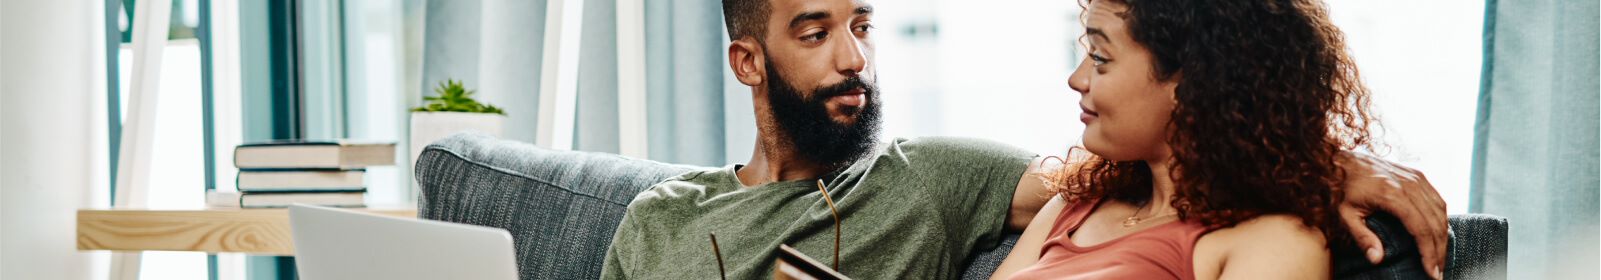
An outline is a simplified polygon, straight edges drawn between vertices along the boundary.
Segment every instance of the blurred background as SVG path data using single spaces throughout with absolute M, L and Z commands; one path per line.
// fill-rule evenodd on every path
M 163 209 L 204 208 L 206 190 L 234 190 L 233 146 L 273 139 L 354 139 L 409 144 L 410 111 L 442 80 L 455 79 L 476 90 L 478 99 L 506 110 L 503 137 L 533 143 L 555 141 L 575 150 L 617 153 L 666 162 L 714 166 L 747 161 L 756 136 L 749 89 L 729 77 L 719 0 L 566 1 L 567 9 L 551 10 L 548 1 L 476 0 L 171 0 L 166 47 L 162 50 L 147 207 Z M 1385 148 L 1375 153 L 1422 171 L 1447 201 L 1449 213 L 1491 213 L 1512 219 L 1510 279 L 1595 278 L 1597 233 L 1597 1 L 1395 0 L 1344 0 L 1327 3 L 1374 95 Z M 106 253 L 69 251 L 70 220 L 22 217 L 39 211 L 69 216 L 72 209 L 111 206 L 121 130 L 138 70 L 133 69 L 135 0 L 72 1 L 4 0 L 4 46 L 4 279 L 106 278 Z M 1073 1 L 1019 0 L 874 0 L 878 72 L 885 105 L 884 137 L 963 136 L 993 139 L 1045 154 L 1061 154 L 1081 140 L 1077 93 L 1066 87 L 1067 76 L 1082 57 L 1080 5 Z M 146 279 L 286 279 L 294 273 L 288 257 L 146 251 L 141 276 Z M 369 205 L 415 205 L 409 165 L 368 169 Z M 544 76 L 571 77 L 572 99 L 560 104 L 540 104 Z M 571 139 L 540 139 L 540 120 L 552 107 L 570 115 L 571 127 L 556 133 Z M 410 152 L 400 152 L 396 162 L 411 163 Z

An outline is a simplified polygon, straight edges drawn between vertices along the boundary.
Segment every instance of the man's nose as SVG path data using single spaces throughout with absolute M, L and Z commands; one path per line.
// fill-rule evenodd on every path
M 853 77 L 865 71 L 867 60 L 860 39 L 846 33 L 845 40 L 836 40 L 844 45 L 837 48 L 834 55 L 836 68 L 840 73 L 848 77 Z

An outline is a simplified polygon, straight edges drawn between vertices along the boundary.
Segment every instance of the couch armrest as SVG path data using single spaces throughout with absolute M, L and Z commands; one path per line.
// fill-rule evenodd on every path
M 1507 279 L 1508 223 L 1505 218 L 1491 215 L 1479 214 L 1452 215 L 1449 222 L 1452 230 L 1445 275 L 1448 279 Z

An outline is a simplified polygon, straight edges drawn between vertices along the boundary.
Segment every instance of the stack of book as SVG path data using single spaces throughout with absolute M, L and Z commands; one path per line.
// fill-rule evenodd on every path
M 279 208 L 296 203 L 336 207 L 364 207 L 367 187 L 365 177 L 366 167 L 395 165 L 395 143 L 359 143 L 340 141 L 276 141 L 239 145 L 234 152 L 234 165 L 240 169 L 236 181 L 239 192 L 218 192 L 209 194 L 207 200 L 210 207 Z

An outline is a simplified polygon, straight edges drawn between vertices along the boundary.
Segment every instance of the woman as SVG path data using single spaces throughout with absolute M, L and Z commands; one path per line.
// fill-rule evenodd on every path
M 1327 243 L 1342 240 L 1336 208 L 1344 175 L 1335 162 L 1343 150 L 1368 148 L 1367 89 L 1362 85 L 1337 28 L 1332 25 L 1322 4 L 1313 0 L 1089 0 L 1086 9 L 1086 36 L 1090 54 L 1068 81 L 1083 96 L 1081 120 L 1086 124 L 1083 148 L 1093 155 L 1070 157 L 1068 166 L 1045 178 L 1057 195 L 1037 215 L 993 278 L 1004 279 L 1314 279 L 1330 277 Z

